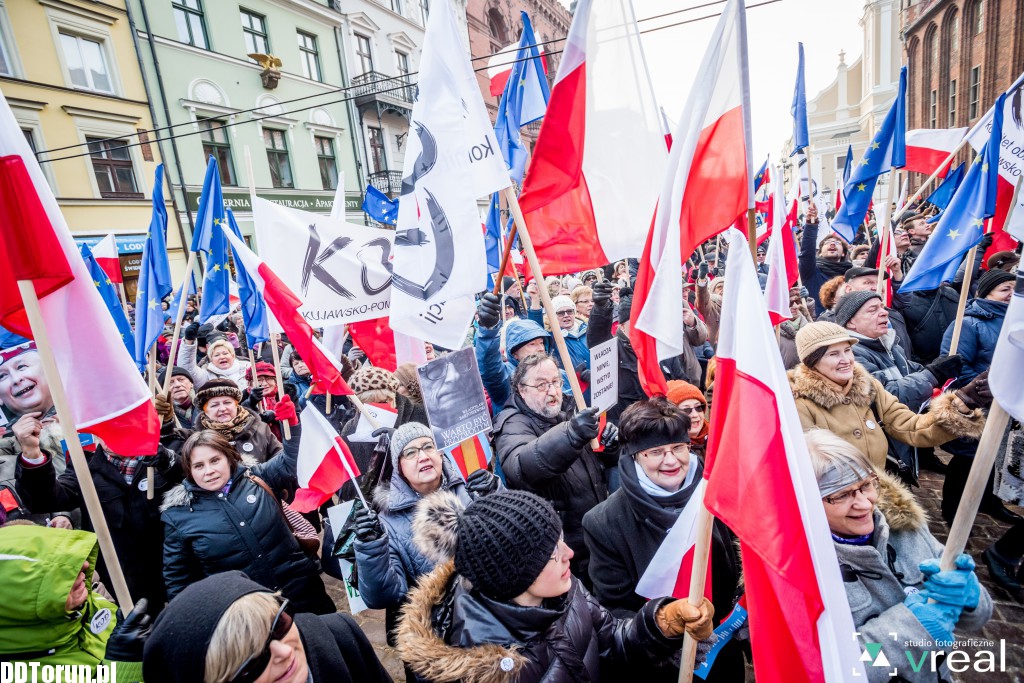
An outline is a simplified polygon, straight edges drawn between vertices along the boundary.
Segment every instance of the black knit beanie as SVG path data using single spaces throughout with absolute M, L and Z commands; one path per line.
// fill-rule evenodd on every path
M 1016 276 L 1012 273 L 996 269 L 990 269 L 983 274 L 977 281 L 977 288 L 976 297 L 980 299 L 984 298 L 994 289 L 1004 282 L 1014 280 Z
M 869 300 L 882 298 L 875 291 L 867 290 L 858 290 L 845 295 L 838 303 L 835 310 L 835 320 L 837 324 L 844 328 L 850 321 Z
M 194 380 L 191 374 L 185 369 L 179 366 L 175 366 L 171 372 L 172 377 L 178 376 L 185 377 L 191 383 L 194 385 Z M 158 384 L 162 385 L 165 379 L 167 368 L 165 367 L 159 371 L 157 376 Z
M 270 592 L 267 588 L 253 581 L 240 571 L 229 571 L 208 577 L 189 586 L 173 599 L 157 618 L 144 648 L 143 667 L 144 680 L 148 683 L 194 683 L 204 680 L 206 655 L 213 634 L 221 617 L 234 602 L 246 595 L 258 592 Z
M 554 551 L 562 532 L 561 520 L 550 503 L 534 494 L 517 490 L 502 490 L 477 500 L 468 506 L 459 518 L 455 560 L 456 570 L 484 595 L 498 601 L 507 601 L 525 592 L 541 573 Z

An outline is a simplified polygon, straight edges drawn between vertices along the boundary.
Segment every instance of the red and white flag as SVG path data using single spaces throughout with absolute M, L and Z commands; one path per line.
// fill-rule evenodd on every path
M 80 255 L 55 198 L 5 98 L 0 93 L 0 324 L 23 337 L 32 337 L 17 280 L 33 280 L 41 311 L 77 430 L 101 438 L 112 452 L 124 456 L 146 456 L 156 454 L 160 425 L 148 388 L 139 374 Z
M 123 283 L 122 272 L 114 234 L 110 233 L 99 242 L 95 246 L 92 250 L 93 255 L 99 265 L 107 275 L 111 282 L 117 284 Z
M 798 264 L 793 233 L 786 219 L 786 208 L 783 180 L 777 169 L 773 169 L 772 184 L 774 189 L 773 202 L 774 223 L 781 227 L 773 229 L 765 260 L 769 269 L 764 295 L 771 321 L 774 326 L 792 317 L 789 301 L 789 291 L 798 276 Z
M 820 495 L 797 410 L 751 259 L 730 257 L 726 271 L 715 386 L 705 476 L 708 482 L 704 505 L 736 534 L 741 543 L 755 675 L 759 683 L 806 681 L 848 681 L 865 676 L 851 613 Z M 729 230 L 730 253 L 742 256 L 747 247 L 746 237 L 737 230 Z
M 221 225 L 233 248 L 235 256 L 240 262 L 239 266 L 246 270 L 262 295 L 270 312 L 287 335 L 289 341 L 310 370 L 314 385 L 314 393 L 330 393 L 334 395 L 352 395 L 352 391 L 342 377 L 340 363 L 334 356 L 315 336 L 312 328 L 299 311 L 302 302 L 260 257 L 250 250 L 243 241 L 233 234 L 226 224 Z
M 905 171 L 915 171 L 928 176 L 935 172 L 946 159 L 957 147 L 966 135 L 968 127 L 945 129 L 918 129 L 906 131 L 906 160 Z M 943 178 L 951 166 L 947 163 L 940 174 Z
M 704 506 L 704 496 L 707 482 L 702 481 L 698 484 L 690 498 L 639 580 L 636 589 L 636 593 L 650 599 L 669 596 L 679 599 L 688 597 L 691 580 L 695 545 L 697 540 L 699 515 Z M 711 599 L 712 595 L 711 574 L 710 567 L 711 561 L 709 552 L 708 561 L 709 569 L 705 586 L 705 596 Z M 695 466 L 695 460 L 691 460 L 691 466 Z
M 577 6 L 551 95 L 519 201 L 543 272 L 548 275 L 577 272 L 638 255 L 653 215 L 668 156 L 661 118 L 650 84 L 639 33 L 630 0 L 581 0 Z
M 328 500 L 348 481 L 357 478 L 361 473 L 348 446 L 323 414 L 312 403 L 308 403 L 300 414 L 302 428 L 297 465 L 297 478 L 300 488 L 296 490 L 294 501 L 289 506 L 300 513 L 311 512 Z
M 489 91 L 492 96 L 498 97 L 502 95 L 518 56 L 519 46 L 519 40 L 503 48 L 498 52 L 493 54 L 488 61 L 487 72 L 489 79 Z M 547 72 L 547 59 L 544 55 L 544 46 L 538 46 L 537 50 L 541 57 L 541 62 L 545 75 Z
M 730 0 L 721 14 L 675 134 L 667 171 L 661 182 L 661 192 L 638 271 L 632 309 L 630 338 L 637 355 L 639 379 L 647 395 L 666 395 L 667 386 L 658 361 L 683 353 L 685 343 L 682 313 L 682 263 L 699 244 L 729 227 L 750 208 L 754 207 L 749 131 L 749 90 L 745 10 L 742 0 Z

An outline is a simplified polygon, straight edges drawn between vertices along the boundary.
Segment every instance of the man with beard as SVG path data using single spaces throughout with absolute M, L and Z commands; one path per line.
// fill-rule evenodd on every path
M 819 315 L 825 311 L 825 307 L 821 304 L 819 290 L 825 282 L 837 276 L 843 275 L 853 266 L 847 258 L 848 246 L 839 236 L 833 233 L 824 238 L 819 246 L 817 243 L 819 221 L 816 207 L 812 204 L 808 207 L 801 239 L 801 248 L 799 258 L 799 270 L 803 284 L 814 298 L 816 307 L 815 316 Z

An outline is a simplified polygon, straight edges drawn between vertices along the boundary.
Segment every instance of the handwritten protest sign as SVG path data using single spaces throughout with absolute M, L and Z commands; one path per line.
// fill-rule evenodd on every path
M 435 359 L 417 368 L 421 388 L 427 413 L 433 430 L 436 447 L 440 450 L 448 450 L 475 435 L 491 429 L 490 414 L 472 346 Z
M 600 407 L 601 413 L 606 411 L 618 403 L 618 348 L 617 339 L 613 338 L 590 349 L 590 377 L 591 407 Z

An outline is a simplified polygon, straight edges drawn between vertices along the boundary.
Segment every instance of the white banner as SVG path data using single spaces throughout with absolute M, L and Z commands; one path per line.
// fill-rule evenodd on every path
M 1019 177 L 1024 173 L 1024 116 L 1021 103 L 1024 98 L 1024 75 L 1011 88 L 1005 101 L 999 167 L 999 175 L 1000 179 L 998 191 L 1000 195 L 1012 194 Z M 968 141 L 976 153 L 981 153 L 991 133 L 993 112 L 991 107 L 968 135 Z M 1011 217 L 1011 224 L 1003 226 L 1005 230 L 1011 234 L 1019 241 L 1024 241 L 1024 192 L 1020 192 L 1017 199 L 1018 204 Z
M 299 311 L 312 327 L 324 327 L 388 316 L 391 297 L 391 276 L 389 260 L 394 246 L 394 234 L 391 230 L 376 229 L 282 206 L 257 197 L 253 201 L 253 217 L 260 255 L 268 265 L 303 302 Z
M 618 401 L 618 341 L 615 337 L 590 349 L 590 385 L 591 407 L 598 407 L 602 413 L 615 406 Z

